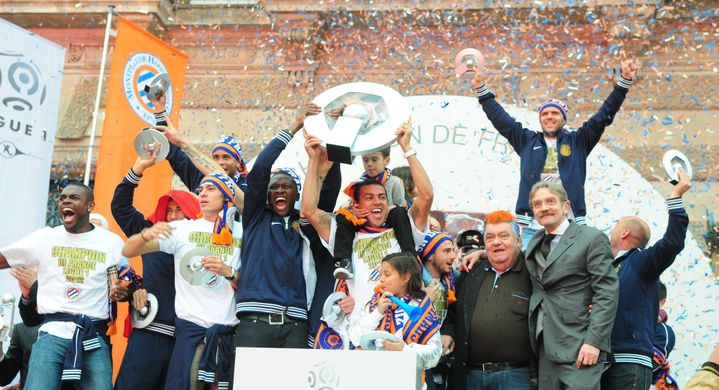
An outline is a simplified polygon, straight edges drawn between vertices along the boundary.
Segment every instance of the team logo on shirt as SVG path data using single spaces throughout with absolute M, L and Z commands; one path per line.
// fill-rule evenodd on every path
M 559 151 L 561 155 L 565 157 L 569 157 L 571 154 L 571 147 L 567 144 L 562 144 Z
M 294 221 L 292 224 L 292 229 L 297 232 L 299 233 L 300 231 L 300 226 L 299 221 Z
M 76 287 L 68 287 L 66 290 L 66 298 L 70 301 L 75 301 L 79 298 L 80 294 L 80 290 Z
M 379 267 L 375 267 L 370 273 L 368 279 L 371 282 L 378 282 L 380 278 L 380 269 Z
M 219 279 L 216 274 L 214 275 L 213 275 L 205 282 L 205 286 L 208 287 L 214 287 L 218 284 L 219 280 Z

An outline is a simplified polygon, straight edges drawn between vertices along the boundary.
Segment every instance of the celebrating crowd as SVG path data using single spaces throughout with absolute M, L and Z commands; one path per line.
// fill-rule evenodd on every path
M 129 302 L 134 317 L 143 319 L 151 308 L 155 313 L 150 323 L 131 329 L 127 320 L 128 345 L 113 387 L 120 389 L 245 388 L 242 376 L 233 377 L 236 347 L 414 351 L 425 389 L 623 389 L 678 389 L 668 362 L 675 338 L 661 306 L 668 295 L 659 278 L 683 249 L 689 220 L 681 197 L 691 188 L 690 178 L 680 170 L 677 184 L 668 185 L 666 233 L 651 245 L 649 224 L 640 216 L 619 216 L 608 235 L 586 224 L 585 185 L 587 158 L 617 114 L 637 74 L 634 60 L 622 61 L 620 77 L 600 109 L 576 130 L 566 127 L 569 109 L 561 100 L 549 99 L 539 108 L 540 132 L 524 128 L 501 107 L 476 67 L 472 85 L 484 113 L 521 158 L 515 214 L 502 209 L 485 214 L 484 231 L 458 237 L 439 231 L 430 214 L 434 197 L 441 196 L 412 146 L 412 124 L 406 123 L 396 130 L 396 140 L 409 166 L 390 170 L 388 150 L 362 155 L 365 172 L 342 190 L 339 164 L 330 162 L 319 138 L 303 125 L 305 117 L 322 113 L 322 108 L 309 103 L 288 129 L 278 132 L 258 155 L 251 170 L 246 168 L 239 140 L 224 136 L 206 156 L 185 139 L 164 114 L 164 96 L 155 101 L 157 128 L 171 141 L 167 160 L 182 182 L 198 195 L 174 189 L 158 199 L 154 214 L 145 216 L 133 206 L 134 193 L 145 172 L 156 164 L 159 145 L 149 144 L 118 185 L 111 203 L 112 215 L 127 239 L 89 223 L 94 204 L 92 188 L 77 183 L 66 186 L 57 200 L 62 226 L 43 228 L 0 250 L 0 268 L 10 268 L 21 287 L 20 309 L 23 321 L 14 328 L 11 351 L 0 363 L 0 383 L 6 383 L 22 368 L 21 384 L 27 389 L 113 389 L 109 337 L 115 330 L 117 303 Z M 303 137 L 308 160 L 304 182 L 292 168 L 272 168 L 293 137 Z M 687 386 L 719 386 L 719 352 L 715 352 Z M 142 255 L 143 276 L 137 275 L 125 259 Z M 337 316 L 323 316 L 324 303 L 332 293 Z M 350 197 L 349 202 L 335 209 L 341 190 Z M 477 178 L 490 187 L 496 178 Z M 381 330 L 384 339 L 371 338 Z

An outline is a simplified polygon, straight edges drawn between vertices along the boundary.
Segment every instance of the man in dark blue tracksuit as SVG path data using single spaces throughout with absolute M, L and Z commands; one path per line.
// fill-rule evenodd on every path
M 314 295 L 317 279 L 310 238 L 301 231 L 299 213 L 293 206 L 299 198 L 300 185 L 298 176 L 290 169 L 272 170 L 272 165 L 298 130 L 302 128 L 304 116 L 320 113 L 321 109 L 311 104 L 296 121 L 292 128 L 278 133 L 260 153 L 247 177 L 248 190 L 245 194 L 245 206 L 242 217 L 243 229 L 243 249 L 240 282 L 236 293 L 238 325 L 235 340 L 235 347 L 278 347 L 303 348 L 307 346 L 308 321 L 308 307 Z M 327 180 L 324 186 L 334 188 L 333 204 L 340 186 L 338 173 L 332 183 Z
M 669 218 L 665 235 L 653 245 L 645 249 L 650 237 L 649 225 L 643 220 L 633 216 L 621 218 L 610 232 L 610 241 L 614 260 L 613 265 L 618 269 L 619 287 L 619 302 L 611 338 L 614 363 L 602 376 L 602 389 L 648 389 L 652 381 L 652 364 L 654 335 L 659 311 L 659 277 L 674 261 L 677 255 L 683 250 L 689 219 L 684 207 L 682 195 L 691 188 L 691 180 L 681 171 L 679 183 L 674 186 L 667 201 Z
M 161 251 L 143 255 L 143 290 L 136 291 L 134 295 L 139 295 L 146 299 L 146 294 L 151 292 L 158 300 L 158 311 L 154 321 L 143 329 L 134 329 L 129 338 L 127 347 L 115 385 L 115 389 L 162 389 L 174 344 L 174 326 L 176 315 L 175 310 L 174 257 Z M 139 159 L 116 188 L 111 204 L 112 215 L 127 237 L 134 235 L 160 221 L 167 222 L 188 218 L 195 219 L 199 211 L 198 201 L 192 194 L 182 191 L 171 191 L 160 197 L 154 214 L 147 218 L 133 206 L 134 193 L 145 169 L 155 164 L 153 159 Z
M 585 224 L 586 209 L 584 187 L 586 175 L 586 159 L 603 134 L 604 129 L 612 123 L 615 115 L 619 110 L 632 83 L 637 69 L 632 60 L 622 62 L 620 79 L 597 113 L 575 131 L 570 131 L 565 128 L 568 110 L 564 103 L 556 99 L 549 99 L 539 109 L 541 133 L 523 127 L 521 123 L 512 118 L 495 99 L 495 95 L 485 86 L 482 73 L 476 70 L 472 84 L 483 110 L 498 132 L 507 139 L 521 159 L 519 191 L 515 210 L 519 223 L 525 226 L 532 224 L 533 216 L 528 196 L 532 185 L 541 180 L 546 181 L 560 182 L 567 193 L 571 208 L 569 218 L 580 224 Z M 530 239 L 524 239 L 525 245 Z

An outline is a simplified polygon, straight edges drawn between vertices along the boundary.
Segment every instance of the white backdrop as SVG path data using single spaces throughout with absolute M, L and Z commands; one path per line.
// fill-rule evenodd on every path
M 490 212 L 497 209 L 514 210 L 519 180 L 519 159 L 504 138 L 495 131 L 474 98 L 454 96 L 415 96 L 406 98 L 411 106 L 414 134 L 413 144 L 421 161 L 432 180 L 435 192 L 433 209 L 447 211 Z M 711 272 L 708 261 L 690 232 L 686 241 L 686 247 L 669 270 L 661 278 L 667 284 L 669 297 L 666 308 L 677 337 L 676 348 L 669 358 L 676 377 L 682 385 L 708 356 L 719 337 L 715 296 L 719 296 L 719 282 Z M 588 160 L 588 178 L 586 183 L 587 223 L 607 232 L 618 218 L 625 215 L 639 215 L 650 223 L 652 233 L 652 243 L 663 235 L 667 222 L 667 211 L 664 201 L 669 192 L 669 187 L 661 195 L 635 169 L 601 144 L 595 147 Z M 302 137 L 299 132 L 276 163 L 276 167 L 291 166 L 304 173 L 307 159 Z M 511 106 L 505 106 L 508 112 L 530 129 L 540 129 L 537 113 Z M 343 165 L 343 186 L 362 174 L 361 159 L 357 158 L 353 166 Z M 407 165 L 397 144 L 392 149 L 390 168 Z M 605 133 L 610 136 L 613 128 L 609 127 Z M 569 123 L 570 127 L 581 123 Z
M 55 137 L 65 54 L 64 48 L 0 18 L 0 187 L 0 214 L 2 218 L 0 225 L 0 248 L 45 225 L 49 178 Z M 16 282 L 6 271 L 0 271 L 0 294 L 11 292 L 18 297 L 19 293 Z

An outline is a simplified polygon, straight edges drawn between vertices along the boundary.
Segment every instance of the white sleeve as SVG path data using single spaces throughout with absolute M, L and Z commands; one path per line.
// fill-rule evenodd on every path
M 415 227 L 414 219 L 408 214 L 408 216 L 412 230 L 412 233 L 415 244 L 415 249 L 417 249 L 421 244 L 423 242 L 426 235 L 429 231 L 429 217 L 427 220 L 426 226 L 422 227 L 421 231 L 416 225 Z
M 351 322 L 349 332 L 351 341 L 355 346 L 359 346 L 361 338 L 364 334 L 377 330 L 378 327 L 383 317 L 383 315 L 376 310 L 370 313 L 369 310 L 369 304 L 366 304 L 364 309 L 362 311 L 359 321 Z
M 418 357 L 417 362 L 417 368 L 423 370 L 435 367 L 438 363 L 442 353 L 441 336 L 439 330 L 428 340 L 427 344 L 407 344 L 403 350 L 404 351 L 416 352 Z
M 332 256 L 334 256 L 334 247 L 337 228 L 337 225 L 335 217 L 333 216 L 331 223 L 329 239 L 327 243 L 320 235 L 320 240 L 325 248 L 327 249 Z
M 43 259 L 42 249 L 48 246 L 46 234 L 52 228 L 44 228 L 35 231 L 4 248 L 0 249 L 0 253 L 6 258 L 10 267 L 17 267 L 35 265 L 39 264 Z
M 178 251 L 179 245 L 179 231 L 185 231 L 182 226 L 179 226 L 173 222 L 169 224 L 175 228 L 171 233 L 168 238 L 158 238 L 157 240 L 159 244 L 159 250 L 166 253 L 170 254 L 174 254 Z

